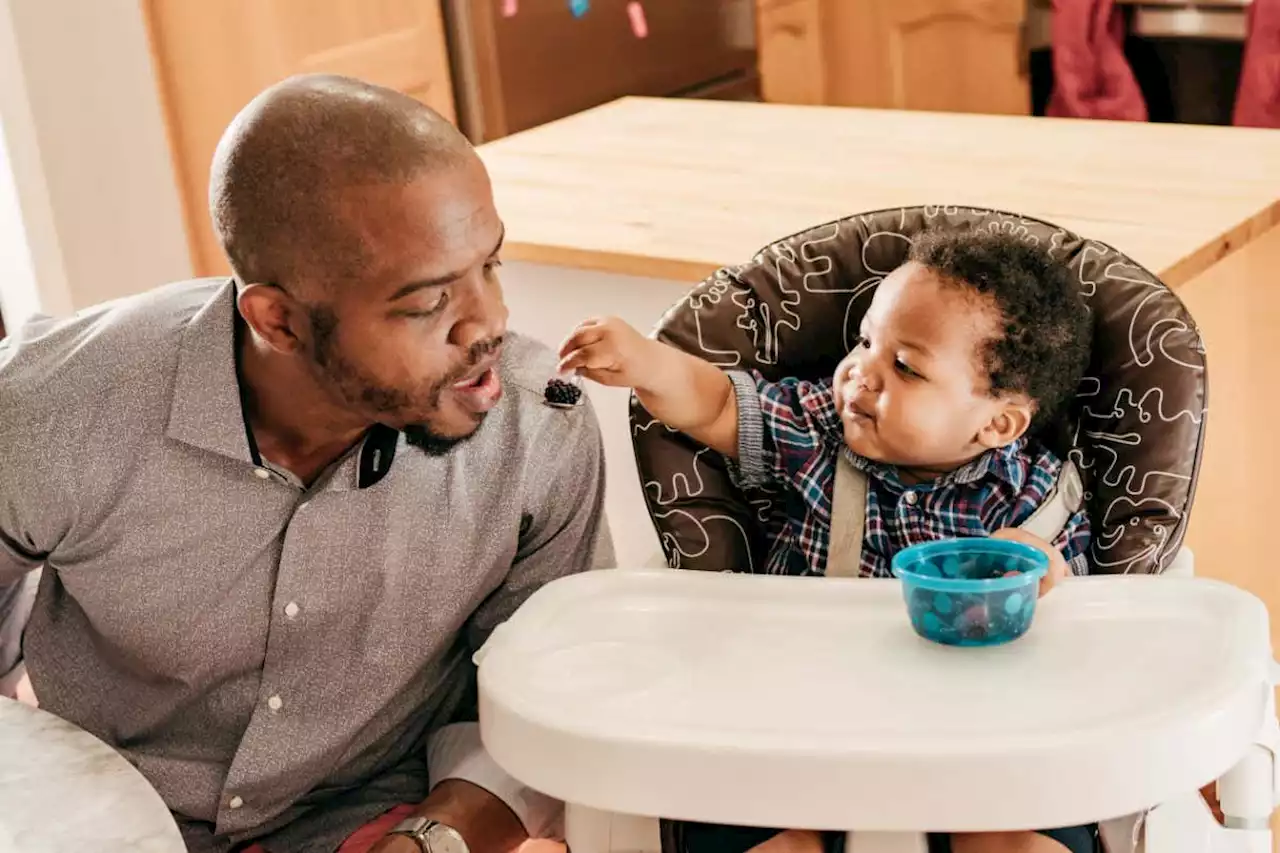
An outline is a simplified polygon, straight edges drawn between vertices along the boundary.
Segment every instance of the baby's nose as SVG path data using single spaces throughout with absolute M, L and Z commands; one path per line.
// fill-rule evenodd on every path
M 879 391 L 882 383 L 877 372 L 872 365 L 861 363 L 855 363 L 851 368 L 849 376 L 852 383 L 857 389 L 874 392 Z

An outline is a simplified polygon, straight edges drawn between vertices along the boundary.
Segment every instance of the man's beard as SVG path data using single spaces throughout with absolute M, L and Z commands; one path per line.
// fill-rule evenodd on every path
M 410 408 L 413 402 L 411 395 L 403 390 L 380 386 L 370 380 L 337 349 L 337 318 L 328 306 L 316 306 L 309 310 L 313 337 L 312 360 L 323 376 L 341 397 L 366 409 L 383 413 L 392 413 Z M 488 413 L 479 416 L 475 429 L 463 435 L 451 436 L 442 434 L 427 423 L 414 423 L 400 427 L 406 442 L 429 456 L 444 456 L 476 434 Z M 464 363 L 430 385 L 425 396 L 431 409 L 438 409 L 442 393 L 454 383 L 464 378 L 486 357 L 500 348 L 503 338 L 496 338 L 473 344 Z
M 459 445 L 470 439 L 479 431 L 479 427 L 466 435 L 454 437 L 444 436 L 437 433 L 425 424 L 411 424 L 405 426 L 402 430 L 406 443 L 418 449 L 428 456 L 438 457 L 447 455 Z

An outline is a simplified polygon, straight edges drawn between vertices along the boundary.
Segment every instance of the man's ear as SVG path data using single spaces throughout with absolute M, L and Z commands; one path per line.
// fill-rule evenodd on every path
M 296 352 L 302 345 L 302 336 L 307 328 L 305 312 L 302 306 L 279 287 L 267 284 L 250 284 L 242 288 L 237 296 L 237 305 L 241 316 L 257 337 L 273 349 L 282 353 Z
M 987 449 L 993 449 L 1006 446 L 1023 436 L 1028 429 L 1035 411 L 1035 406 L 1029 400 L 1020 397 L 1002 398 L 999 402 L 999 407 L 988 423 L 979 430 L 976 439 L 977 443 Z

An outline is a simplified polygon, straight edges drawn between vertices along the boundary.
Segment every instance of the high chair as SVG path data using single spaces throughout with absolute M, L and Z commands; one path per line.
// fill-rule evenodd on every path
M 1182 546 L 1200 460 L 1206 403 L 1205 355 L 1198 332 L 1177 296 L 1146 270 L 1114 249 L 1028 216 L 958 207 L 929 206 L 872 212 L 821 225 L 768 246 L 747 264 L 720 270 L 669 311 L 657 326 L 658 338 L 721 366 L 757 368 L 768 377 L 827 377 L 850 347 L 877 283 L 905 260 L 913 236 L 931 228 L 979 228 L 1007 232 L 1047 248 L 1070 265 L 1095 317 L 1094 357 L 1071 412 L 1043 439 L 1075 464 L 1093 525 L 1091 572 L 1102 577 L 1071 581 L 1046 599 L 1027 638 L 982 653 L 933 646 L 911 635 L 896 581 L 725 576 L 726 570 L 754 575 L 764 563 L 763 527 L 777 495 L 736 489 L 718 455 L 657 423 L 633 402 L 633 439 L 646 497 L 669 566 L 704 572 L 603 572 L 561 580 L 539 591 L 479 652 L 481 731 L 491 755 L 519 779 L 567 802 L 566 836 L 574 853 L 657 849 L 662 819 L 849 831 L 847 853 L 924 851 L 924 831 L 989 831 L 1098 822 L 1111 852 L 1270 851 L 1268 819 L 1277 799 L 1277 727 L 1267 612 L 1261 602 L 1236 588 L 1192 578 L 1193 557 Z M 1197 790 L 1216 779 L 1227 826 L 1218 826 Z

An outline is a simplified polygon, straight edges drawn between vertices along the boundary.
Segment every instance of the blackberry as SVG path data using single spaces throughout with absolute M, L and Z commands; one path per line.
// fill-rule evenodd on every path
M 558 379 L 551 379 L 547 384 L 544 393 L 545 402 L 550 405 L 560 407 L 570 407 L 578 404 L 583 393 L 580 387 L 573 383 Z

